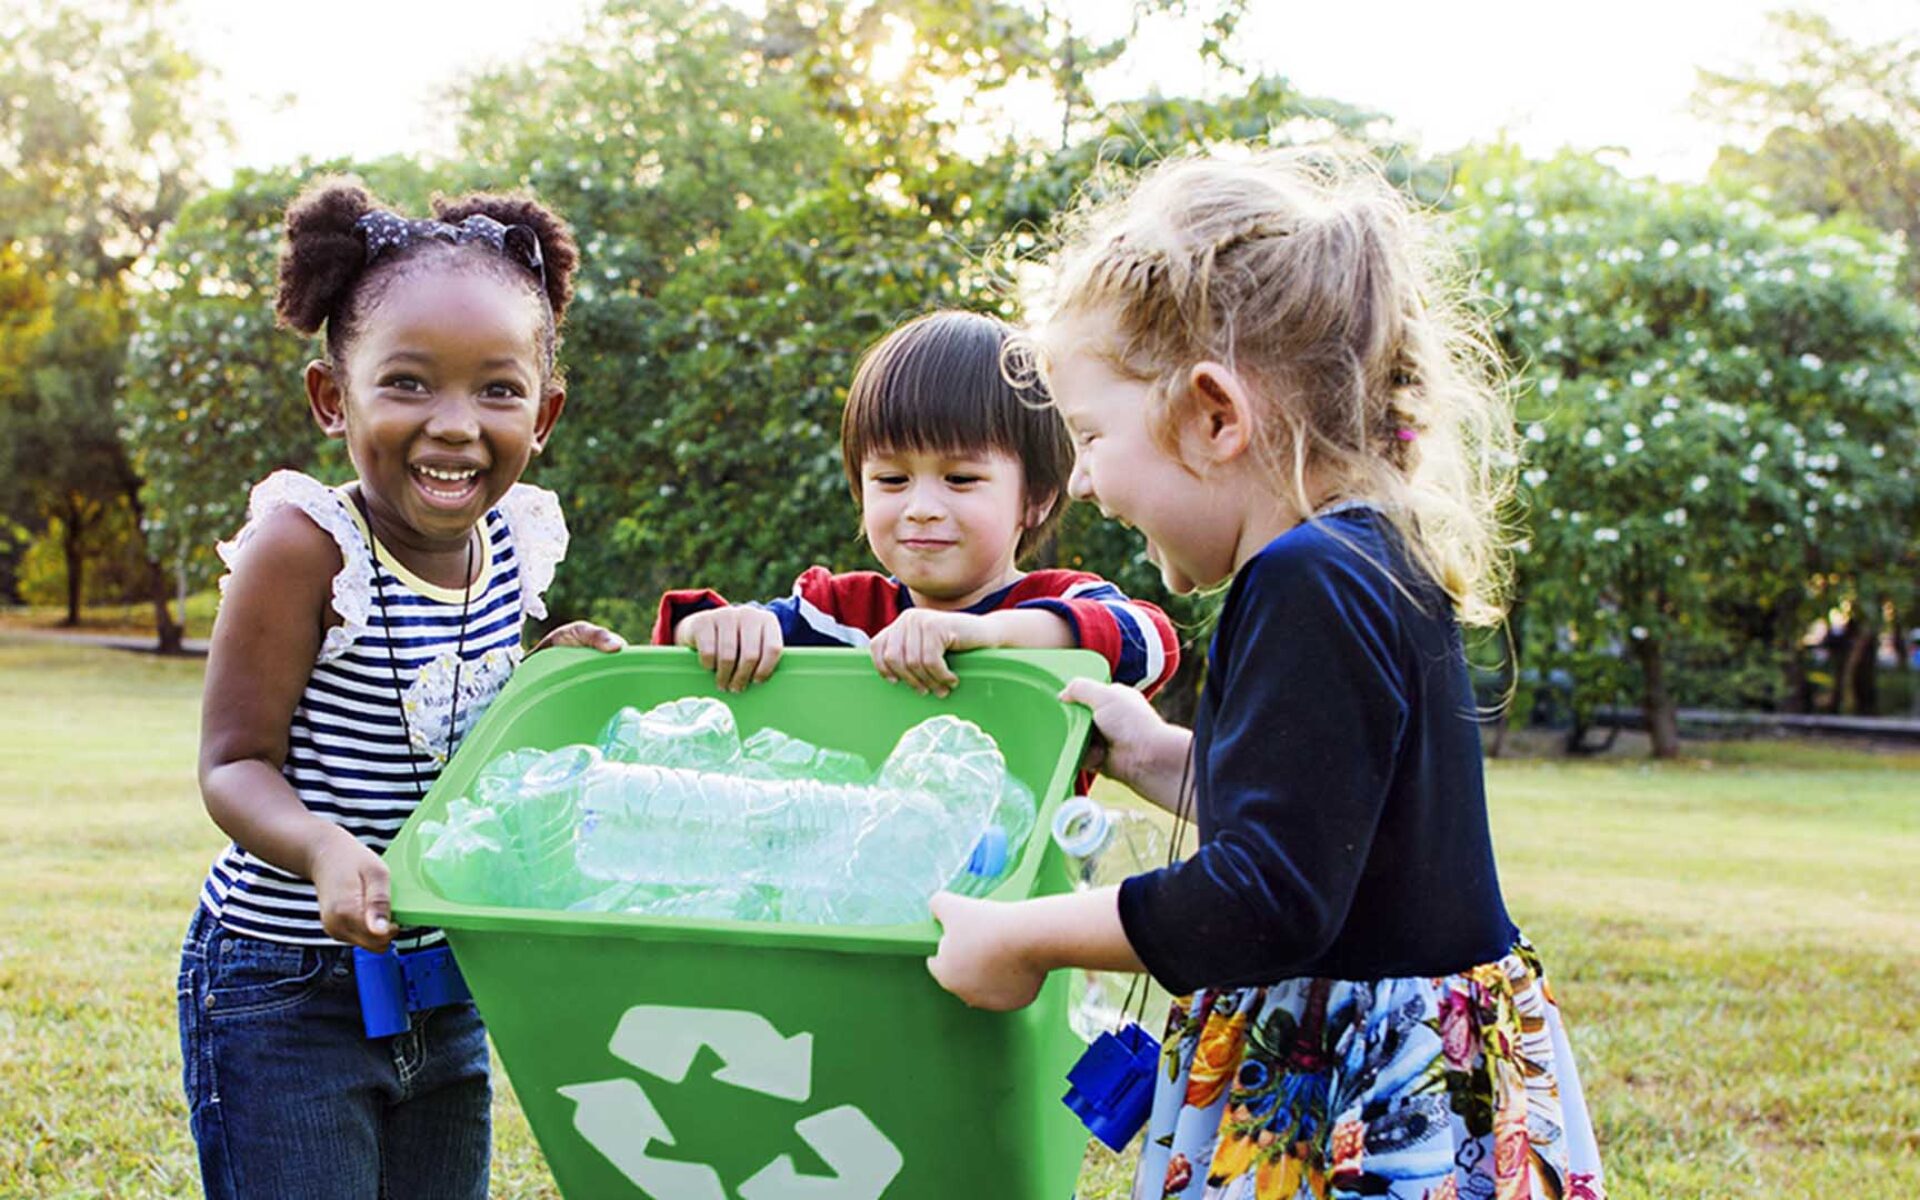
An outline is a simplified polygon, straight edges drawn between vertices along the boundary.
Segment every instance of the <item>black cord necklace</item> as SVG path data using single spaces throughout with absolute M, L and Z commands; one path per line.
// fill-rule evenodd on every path
M 364 496 L 356 489 L 351 496 L 366 525 L 369 560 L 372 567 L 375 595 L 381 611 L 391 681 L 408 749 L 407 760 L 418 798 L 423 800 L 426 790 L 414 755 L 410 725 L 405 710 L 404 691 L 400 682 L 393 645 L 393 629 L 380 577 L 380 569 L 375 551 L 371 517 Z M 467 541 L 460 622 L 456 642 L 456 659 L 453 673 L 451 702 L 447 726 L 447 761 L 451 760 L 458 738 L 459 690 L 473 579 L 474 541 L 470 535 Z

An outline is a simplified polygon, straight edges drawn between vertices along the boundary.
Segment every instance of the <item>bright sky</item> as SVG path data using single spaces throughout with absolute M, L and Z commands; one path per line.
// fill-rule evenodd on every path
M 1686 111 L 1698 66 L 1727 69 L 1771 61 L 1762 0 L 1621 0 L 1574 5 L 1561 0 L 1392 0 L 1256 0 L 1241 32 L 1248 57 L 1289 77 L 1300 89 L 1383 111 L 1427 149 L 1444 149 L 1505 131 L 1530 152 L 1545 154 L 1561 146 L 1625 148 L 1629 169 L 1675 178 L 1703 175 L 1720 137 Z M 398 0 L 329 0 L 324 15 L 290 24 L 284 7 L 252 0 L 183 0 L 186 41 L 219 70 L 213 93 L 237 133 L 234 150 L 207 165 L 216 180 L 238 165 L 264 166 L 309 156 L 444 152 L 451 143 L 447 90 L 484 66 L 530 56 L 541 42 L 578 30 L 593 0 L 538 0 L 532 22 L 525 0 L 467 0 L 453 7 Z M 1907 0 L 1810 0 L 1850 38 L 1875 40 L 1920 33 L 1920 7 Z M 1195 54 L 1178 52 L 1182 30 L 1152 29 L 1139 42 L 1153 48 L 1124 70 L 1128 88 L 1150 80 L 1170 95 L 1209 87 Z M 1122 6 L 1114 0 L 1069 0 L 1077 19 L 1094 33 Z

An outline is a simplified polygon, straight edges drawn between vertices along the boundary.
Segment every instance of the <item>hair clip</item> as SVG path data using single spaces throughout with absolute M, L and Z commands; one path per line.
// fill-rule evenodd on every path
M 354 224 L 366 246 L 365 266 L 370 266 L 383 256 L 426 240 L 436 240 L 456 245 L 478 242 L 527 268 L 540 280 L 542 295 L 546 294 L 547 282 L 543 255 L 536 231 L 523 224 L 506 225 L 485 214 L 472 214 L 456 225 L 431 218 L 408 219 L 386 210 L 373 210 L 361 216 Z

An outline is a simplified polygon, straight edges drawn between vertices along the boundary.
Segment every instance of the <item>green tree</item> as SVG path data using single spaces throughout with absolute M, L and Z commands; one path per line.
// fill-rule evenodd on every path
M 1729 145 L 1720 150 L 1712 174 L 1737 186 L 1763 187 L 1776 207 L 1828 217 L 1848 212 L 1884 230 L 1902 232 L 1912 245 L 1920 236 L 1920 37 L 1861 43 L 1844 36 L 1827 17 L 1806 9 L 1771 13 L 1769 20 L 1782 46 L 1780 62 L 1738 73 L 1701 72 L 1695 107 L 1758 144 L 1753 149 Z M 1908 257 L 1903 275 L 1910 293 L 1920 298 L 1920 258 Z
M 79 624 L 88 561 L 101 547 L 102 524 L 136 484 L 112 423 L 111 403 L 124 349 L 126 316 L 123 293 L 112 283 L 88 287 L 57 280 L 51 290 L 57 318 L 32 348 L 18 405 L 6 414 L 1 434 L 14 503 L 38 525 L 58 529 L 65 565 L 67 625 Z
M 0 247 L 9 262 L 38 277 L 54 319 L 22 352 L 21 386 L 10 387 L 0 435 L 0 474 L 9 480 L 11 516 L 45 523 L 57 517 L 66 533 L 70 622 L 77 621 L 89 533 L 119 495 L 139 510 L 138 484 L 114 428 L 113 399 L 125 350 L 129 275 L 188 194 L 205 124 L 192 109 L 193 86 L 201 67 L 172 40 L 164 25 L 170 6 L 156 1 L 115 6 L 68 4 L 41 9 L 0 29 L 0 138 Z M 156 559 L 147 560 L 161 647 L 178 648 L 179 628 L 167 612 L 165 579 Z
M 1738 73 L 1703 72 L 1696 106 L 1754 144 L 1723 147 L 1714 167 L 1714 177 L 1741 185 L 1758 185 L 1780 210 L 1828 216 L 1846 213 L 1905 238 L 1910 247 L 1920 235 L 1920 38 L 1908 36 L 1878 42 L 1849 40 L 1823 14 L 1792 9 L 1770 16 L 1782 49 L 1777 62 Z M 1836 709 L 1846 701 L 1865 712 L 1875 708 L 1875 655 L 1880 633 L 1878 618 L 1893 600 L 1857 605 L 1835 650 L 1840 665 L 1831 698 Z M 1920 299 L 1920 255 L 1905 258 L 1904 283 L 1909 295 Z M 1903 622 L 1896 608 L 1890 622 L 1898 642 L 1904 644 Z
M 1899 249 L 1859 223 L 1782 217 L 1714 188 L 1631 180 L 1580 156 L 1536 163 L 1496 150 L 1462 165 L 1459 209 L 1477 243 L 1498 315 L 1497 334 L 1532 386 L 1523 403 L 1532 530 L 1521 561 L 1520 645 L 1534 667 L 1573 669 L 1590 704 L 1637 680 L 1658 756 L 1677 752 L 1675 710 L 1695 669 L 1719 678 L 1738 666 L 1758 667 L 1766 684 L 1743 699 L 1777 706 L 1788 698 L 1777 681 L 1801 665 L 1799 639 L 1813 619 L 1866 597 L 1912 594 L 1911 535 L 1920 506 L 1912 465 L 1920 458 L 1920 384 L 1914 350 L 1920 319 L 1898 290 Z

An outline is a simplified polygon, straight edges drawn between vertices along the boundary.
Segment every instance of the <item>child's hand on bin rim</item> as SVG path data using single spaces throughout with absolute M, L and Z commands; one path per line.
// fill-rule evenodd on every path
M 928 960 L 928 969 L 940 986 L 973 1007 L 995 1011 L 1013 1011 L 1034 1002 L 1048 972 L 1027 958 L 1019 938 L 1017 906 L 975 899 L 940 891 L 930 901 L 931 914 L 944 930 L 935 955 Z
M 778 618 L 770 611 L 749 605 L 735 605 L 704 610 L 680 620 L 674 631 L 674 644 L 696 650 L 703 667 L 714 672 L 717 684 L 722 690 L 739 692 L 753 683 L 764 682 L 774 671 L 783 651 L 783 639 Z
M 603 652 L 615 652 L 625 649 L 627 644 L 624 638 L 617 633 L 587 621 L 574 621 L 552 630 L 535 645 L 532 652 L 555 647 L 579 647 L 599 650 Z
M 332 937 L 379 954 L 387 948 L 394 931 L 390 907 L 390 875 L 380 856 L 342 829 L 339 837 L 329 838 L 312 856 L 308 869 L 315 887 L 323 928 Z
M 1082 768 L 1098 771 L 1146 796 L 1160 795 L 1164 787 L 1176 788 L 1191 745 L 1191 732 L 1163 720 L 1147 698 L 1137 688 L 1082 678 L 1070 680 L 1058 697 L 1064 702 L 1083 705 L 1089 709 L 1096 731 Z
M 878 672 L 889 681 L 907 683 L 921 693 L 947 697 L 959 680 L 944 657 L 948 652 L 979 648 L 996 644 L 988 620 L 981 615 L 912 607 L 899 615 L 896 620 L 870 639 L 869 649 Z

